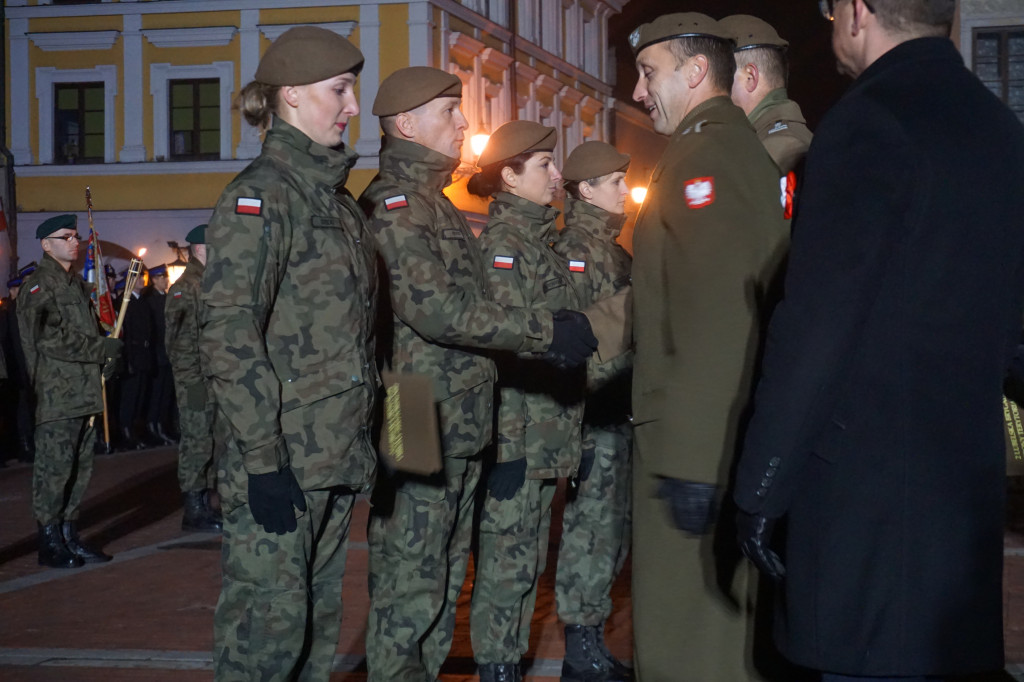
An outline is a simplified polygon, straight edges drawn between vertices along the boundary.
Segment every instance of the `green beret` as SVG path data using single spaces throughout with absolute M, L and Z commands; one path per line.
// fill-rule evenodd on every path
M 208 225 L 204 224 L 201 224 L 190 230 L 185 239 L 190 244 L 205 244 L 205 231 Z
M 372 111 L 373 115 L 384 117 L 410 111 L 436 98 L 443 97 L 462 97 L 462 80 L 457 76 L 433 67 L 413 66 L 400 69 L 388 76 L 381 84 L 374 102 Z
M 651 44 L 676 38 L 693 37 L 704 37 L 732 41 L 731 37 L 716 20 L 706 15 L 695 12 L 686 12 L 663 15 L 648 23 L 642 24 L 629 35 L 629 43 L 635 55 Z
M 564 179 L 577 182 L 598 178 L 627 168 L 630 162 L 630 156 L 619 152 L 610 144 L 600 141 L 587 141 L 576 147 L 570 155 L 561 171 Z
M 729 16 L 718 21 L 721 26 L 736 43 L 735 51 L 759 48 L 779 48 L 784 49 L 788 47 L 788 42 L 781 38 L 772 26 L 759 18 L 749 15 L 738 14 Z
M 298 26 L 287 30 L 272 43 L 259 62 L 254 78 L 258 82 L 270 85 L 285 86 L 303 85 L 319 82 L 346 73 L 358 74 L 364 60 L 362 53 L 344 37 L 332 31 L 314 26 Z
M 542 125 L 533 121 L 518 120 L 505 123 L 492 134 L 478 160 L 478 166 L 484 167 L 516 156 L 521 153 L 529 151 L 553 151 L 557 141 L 557 133 L 555 128 Z
M 42 239 L 51 235 L 55 232 L 62 229 L 76 229 L 77 225 L 77 216 L 73 214 L 64 214 L 51 217 L 41 223 L 36 230 L 36 239 Z

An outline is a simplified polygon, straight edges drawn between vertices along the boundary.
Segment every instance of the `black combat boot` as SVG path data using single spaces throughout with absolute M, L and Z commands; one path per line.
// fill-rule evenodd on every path
M 74 555 L 86 563 L 102 563 L 110 561 L 113 557 L 101 551 L 84 544 L 79 536 L 76 521 L 64 521 L 61 527 L 62 536 L 67 547 Z
M 44 526 L 38 524 L 38 564 L 54 568 L 76 568 L 82 566 L 84 562 L 69 549 L 64 541 L 59 523 L 54 523 Z
M 222 532 L 222 522 L 218 517 L 214 516 L 206 501 L 205 490 L 189 491 L 182 494 L 184 511 L 181 526 L 183 531 L 204 532 Z
M 480 682 L 521 682 L 522 678 L 519 663 L 509 663 L 493 664 L 480 664 L 478 671 Z
M 598 626 L 565 625 L 565 646 L 566 650 L 561 675 L 561 682 L 631 682 L 633 678 L 632 670 L 613 657 L 604 645 L 602 629 Z

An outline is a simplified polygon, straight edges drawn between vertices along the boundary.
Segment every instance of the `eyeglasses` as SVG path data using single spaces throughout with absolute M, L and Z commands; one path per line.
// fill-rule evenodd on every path
M 839 0 L 819 0 L 819 8 L 823 17 L 829 21 L 834 21 L 835 19 L 834 8 Z M 871 4 L 865 0 L 862 0 L 864 4 L 873 15 L 875 11 Z
M 71 233 L 66 235 L 56 236 L 49 236 L 44 238 L 49 239 L 53 239 L 62 240 L 69 243 L 73 240 L 76 241 L 81 241 L 81 236 L 77 233 Z

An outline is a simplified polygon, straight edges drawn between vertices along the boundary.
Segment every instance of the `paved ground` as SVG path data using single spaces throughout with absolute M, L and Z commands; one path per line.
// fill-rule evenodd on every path
M 0 681 L 60 682 L 194 682 L 211 680 L 212 615 L 219 588 L 219 536 L 181 533 L 174 450 L 167 448 L 99 457 L 82 521 L 83 535 L 115 555 L 114 562 L 68 571 L 43 569 L 36 565 L 34 524 L 30 515 L 30 467 L 12 463 L 0 471 Z M 345 615 L 332 682 L 365 680 L 363 637 L 367 609 L 365 525 L 367 506 L 364 500 L 357 507 L 344 589 Z M 1008 673 L 992 680 L 1024 680 L 1024 648 L 1024 488 L 1014 489 L 1006 537 L 1005 615 Z M 542 582 L 531 638 L 532 665 L 527 680 L 558 680 L 563 642 L 551 595 L 553 556 Z M 608 627 L 609 646 L 617 656 L 630 659 L 632 636 L 627 568 L 614 589 L 615 610 Z M 460 608 L 455 646 L 442 675 L 443 682 L 475 680 L 468 630 L 468 584 Z M 552 536 L 557 539 L 559 526 L 556 520 Z

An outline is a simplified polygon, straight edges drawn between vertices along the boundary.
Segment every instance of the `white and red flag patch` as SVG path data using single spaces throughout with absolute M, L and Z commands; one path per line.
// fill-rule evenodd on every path
M 568 263 L 569 270 L 572 272 L 576 272 L 580 273 L 585 272 L 586 262 L 581 260 L 569 260 Z
M 508 270 L 513 269 L 515 260 L 514 257 L 498 255 L 495 255 L 493 262 L 493 267 L 499 269 L 504 269 Z
M 182 292 L 180 291 L 175 291 L 173 294 L 173 298 L 177 299 L 182 297 Z
M 257 215 L 261 214 L 262 203 L 261 199 L 246 197 L 239 197 L 236 202 L 236 214 Z
M 780 180 L 781 192 L 781 201 L 784 211 L 784 218 L 788 220 L 792 219 L 794 202 L 794 196 L 796 185 L 796 176 L 794 172 L 790 172 Z
M 384 199 L 385 208 L 389 211 L 400 208 L 404 208 L 408 206 L 408 202 L 406 196 L 403 194 Z
M 692 209 L 698 209 L 711 205 L 715 200 L 715 194 L 714 181 L 713 177 L 701 177 L 686 181 L 684 188 L 685 199 L 688 206 Z
M 40 291 L 42 289 L 41 288 L 39 284 L 35 284 L 30 288 L 29 293 L 34 294 Z

